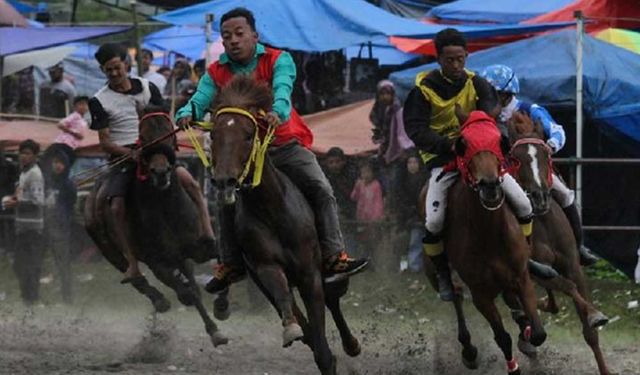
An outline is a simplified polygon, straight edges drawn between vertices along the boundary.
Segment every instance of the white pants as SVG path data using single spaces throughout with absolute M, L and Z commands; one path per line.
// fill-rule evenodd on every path
M 437 235 L 441 233 L 444 226 L 447 203 L 448 190 L 458 178 L 459 174 L 457 171 L 453 172 L 447 172 L 437 181 L 438 176 L 442 173 L 442 168 L 435 168 L 431 170 L 425 208 L 426 218 L 425 227 L 432 234 Z M 512 176 L 505 174 L 502 181 L 501 186 L 505 194 L 508 203 L 518 218 L 527 218 L 531 216 L 533 211 L 531 204 L 526 194 Z
M 552 184 L 551 189 L 554 197 L 558 202 L 562 208 L 566 208 L 574 203 L 575 195 L 574 191 L 568 188 L 560 178 L 554 173 L 552 175 Z

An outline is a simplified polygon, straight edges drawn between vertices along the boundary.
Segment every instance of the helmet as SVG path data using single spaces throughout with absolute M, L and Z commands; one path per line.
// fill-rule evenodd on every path
M 514 94 L 519 94 L 519 82 L 517 76 L 511 68 L 505 65 L 496 64 L 487 67 L 481 72 L 481 76 L 487 80 L 498 92 L 506 92 Z

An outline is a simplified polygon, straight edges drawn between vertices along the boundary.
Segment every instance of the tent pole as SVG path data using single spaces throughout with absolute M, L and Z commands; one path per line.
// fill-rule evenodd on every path
M 70 21 L 72 25 L 76 23 L 77 8 L 78 6 L 78 0 L 73 0 L 72 9 L 71 19 Z
M 583 46 L 584 24 L 584 19 L 582 11 L 578 10 L 574 14 L 577 23 L 576 56 L 576 158 L 578 162 L 576 166 L 576 201 L 579 212 L 582 212 L 582 166 L 579 162 L 583 156 Z
M 134 40 L 136 52 L 137 71 L 140 78 L 144 75 L 142 64 L 142 56 L 140 44 L 140 34 L 138 22 L 137 17 L 137 4 L 136 0 L 130 0 L 130 4 L 132 12 L 133 21 L 134 27 L 135 40 Z
M 211 62 L 210 50 L 212 43 L 212 28 L 214 20 L 214 15 L 208 12 L 205 16 L 206 25 L 205 26 L 206 45 L 205 56 L 205 71 Z

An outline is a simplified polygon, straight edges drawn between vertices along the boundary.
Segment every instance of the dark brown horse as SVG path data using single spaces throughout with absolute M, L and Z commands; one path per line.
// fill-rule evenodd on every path
M 472 129 L 480 123 L 490 122 L 489 131 L 463 133 L 456 143 L 456 150 L 460 161 L 465 160 L 463 178 L 453 185 L 449 193 L 444 244 L 451 266 L 470 290 L 474 305 L 490 324 L 496 342 L 504 354 L 509 374 L 519 374 L 518 365 L 512 351 L 512 339 L 504 327 L 494 300 L 501 295 L 507 301 L 523 306 L 529 328 L 527 338 L 532 345 L 539 346 L 545 341 L 546 335 L 536 309 L 536 295 L 527 267 L 530 250 L 519 223 L 508 204 L 504 204 L 505 195 L 500 185 L 502 163 L 499 151 L 500 136 L 492 119 L 485 117 L 483 121 L 471 121 L 478 116 L 474 112 L 462 129 Z M 473 369 L 477 368 L 477 349 L 472 343 L 463 312 L 461 294 L 457 293 L 454 304 L 458 321 L 458 340 L 463 345 L 462 360 L 466 367 Z M 478 147 L 474 136 L 481 133 L 491 135 L 490 140 L 499 149 Z M 435 287 L 434 277 L 429 277 Z
M 267 152 L 265 158 L 261 182 L 252 188 L 241 184 L 242 175 L 252 176 L 256 169 L 250 156 L 255 146 L 255 137 L 265 131 L 260 122 L 256 120 L 258 112 L 268 110 L 272 103 L 271 90 L 248 77 L 238 76 L 218 93 L 214 106 L 215 121 L 211 133 L 212 145 L 211 149 L 215 184 L 222 196 L 225 205 L 235 205 L 234 233 L 225 233 L 234 237 L 243 254 L 246 265 L 252 278 L 271 302 L 281 316 L 283 328 L 283 346 L 290 346 L 294 340 L 302 339 L 313 351 L 316 364 L 323 375 L 335 375 L 336 363 L 325 337 L 325 303 L 332 313 L 341 335 L 345 352 L 352 357 L 360 353 L 359 343 L 352 335 L 340 310 L 339 299 L 347 290 L 347 282 L 323 285 L 320 269 L 321 256 L 313 212 L 300 190 L 281 172 L 272 165 Z M 292 291 L 295 286 L 298 290 L 308 313 L 306 319 L 297 306 Z M 248 175 L 243 172 L 247 165 L 251 165 Z
M 198 241 L 202 230 L 199 224 L 198 212 L 195 205 L 179 182 L 176 170 L 175 137 L 167 135 L 173 134 L 173 125 L 169 115 L 156 109 L 150 108 L 140 121 L 140 142 L 143 147 L 136 179 L 127 198 L 129 231 L 137 259 L 147 264 L 149 268 L 160 281 L 176 291 L 179 301 L 188 306 L 195 306 L 205 325 L 206 330 L 215 346 L 227 343 L 227 339 L 223 336 L 209 316 L 201 301 L 199 289 L 194 279 L 192 260 L 200 263 L 210 259 L 216 255 L 211 253 L 211 249 Z M 114 234 L 112 221 L 107 217 L 106 200 L 100 192 L 103 185 L 99 180 L 87 200 L 85 211 L 85 226 L 90 235 L 107 260 L 123 273 L 128 265 Z M 138 291 L 149 298 L 158 312 L 167 311 L 170 307 L 169 301 L 143 277 L 135 279 L 132 284 Z M 144 148 L 152 142 L 157 144 Z M 161 143 L 156 141 L 165 138 Z
M 540 301 L 539 306 L 544 311 L 555 313 L 559 312 L 552 290 L 561 291 L 573 299 L 579 317 L 583 326 L 583 336 L 595 355 L 600 374 L 604 375 L 609 373 L 600 349 L 597 328 L 607 323 L 608 319 L 592 305 L 585 279 L 576 250 L 576 244 L 570 224 L 558 203 L 551 196 L 551 175 L 553 171 L 551 161 L 551 151 L 544 141 L 543 129 L 539 123 L 535 123 L 526 115 L 516 112 L 508 125 L 510 141 L 513 145 L 510 152 L 513 166 L 512 174 L 527 193 L 532 203 L 535 215 L 532 238 L 532 259 L 550 265 L 562 275 L 550 280 L 534 280 L 547 290 L 548 298 Z M 525 352 L 532 353 L 526 344 L 521 344 Z

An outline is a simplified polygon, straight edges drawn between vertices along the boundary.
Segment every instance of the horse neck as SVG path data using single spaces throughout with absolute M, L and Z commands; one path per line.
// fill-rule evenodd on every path
M 244 190 L 243 196 L 250 201 L 254 207 L 259 207 L 274 215 L 278 215 L 283 212 L 284 204 L 284 194 L 285 192 L 282 180 L 276 168 L 271 162 L 267 152 L 265 156 L 261 182 L 258 186 L 252 189 Z M 251 173 L 248 177 L 252 177 Z

